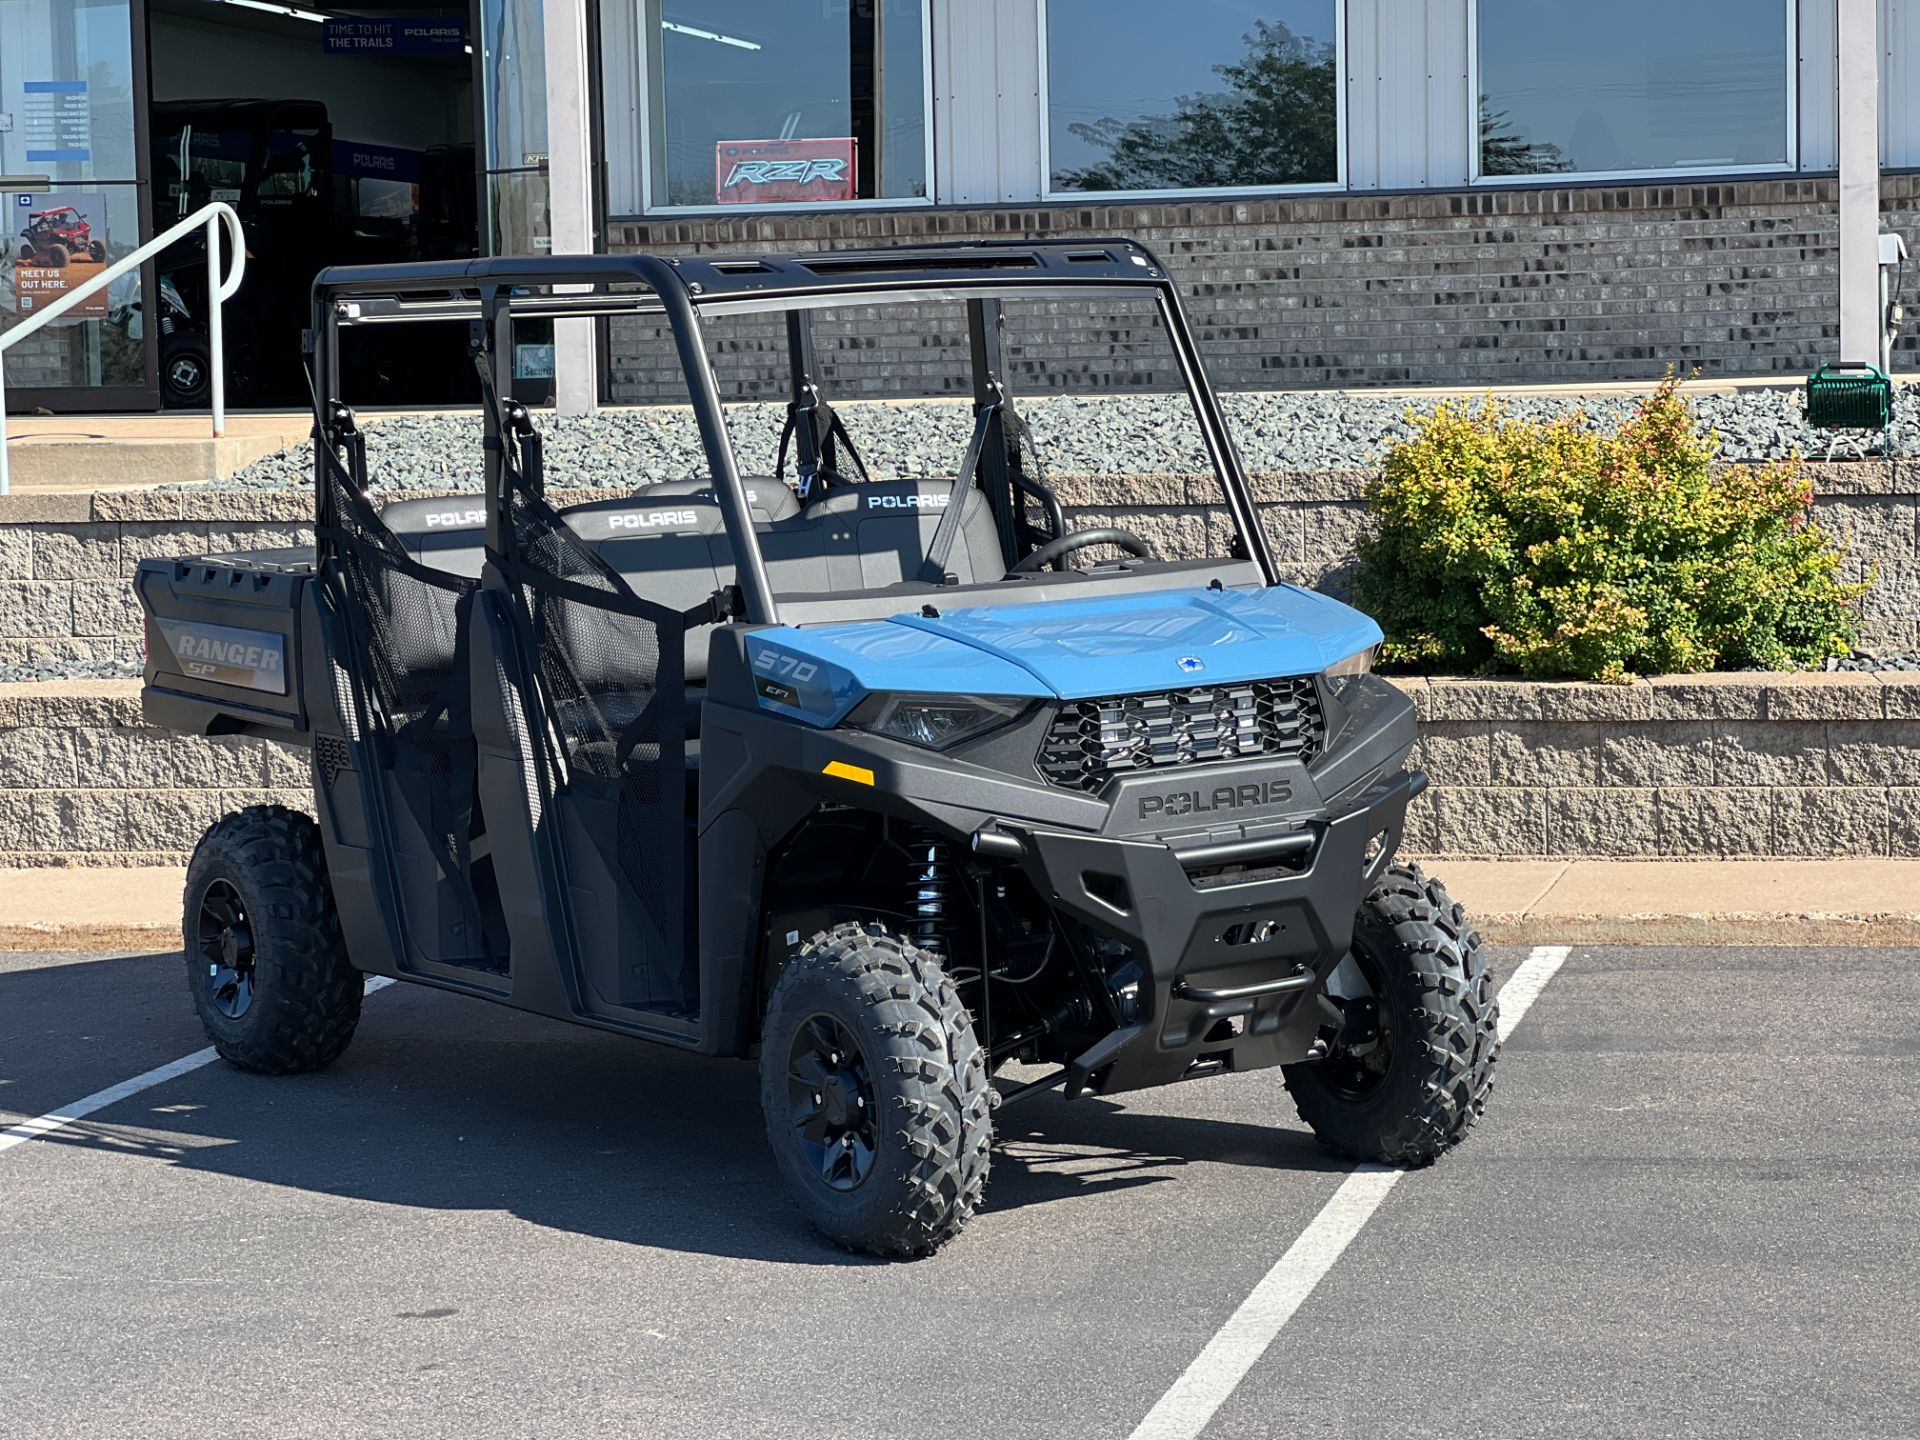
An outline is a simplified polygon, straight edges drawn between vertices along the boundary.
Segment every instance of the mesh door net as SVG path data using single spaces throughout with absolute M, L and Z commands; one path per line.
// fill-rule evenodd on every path
M 528 652 L 558 753 L 551 758 L 552 807 L 568 857 L 572 903 L 584 976 L 605 1002 L 691 1013 L 697 1010 L 696 971 L 690 941 L 687 887 L 691 800 L 685 720 L 684 651 L 686 629 L 713 619 L 710 606 L 683 613 L 643 600 L 573 532 L 517 467 L 505 470 L 513 550 L 507 565 Z M 539 474 L 539 437 L 528 433 L 519 442 L 528 473 Z M 596 894 L 598 876 L 612 880 L 615 896 Z
M 346 613 L 353 653 L 343 659 L 356 670 L 372 710 L 369 724 L 381 737 L 394 788 L 427 844 L 441 881 L 434 915 L 419 913 L 425 898 L 409 896 L 409 928 L 432 959 L 504 970 L 506 959 L 503 938 L 490 933 L 472 887 L 471 838 L 474 831 L 476 757 L 470 718 L 467 649 L 468 619 L 477 582 L 423 566 L 409 555 L 367 498 L 364 441 L 355 433 L 346 438 L 349 470 L 325 439 L 316 437 L 328 523 L 321 525 L 347 593 Z

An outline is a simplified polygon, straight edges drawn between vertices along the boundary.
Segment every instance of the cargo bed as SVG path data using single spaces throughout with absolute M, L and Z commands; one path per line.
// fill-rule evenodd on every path
M 205 735 L 256 734 L 295 744 L 308 744 L 309 723 L 302 684 L 306 654 L 320 652 L 312 641 L 314 555 L 309 547 L 141 561 L 134 583 L 146 617 L 146 656 L 143 713 L 150 723 L 181 732 Z

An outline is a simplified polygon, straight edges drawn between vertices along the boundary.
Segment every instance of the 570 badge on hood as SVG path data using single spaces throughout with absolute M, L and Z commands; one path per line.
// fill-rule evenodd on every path
M 716 144 L 716 200 L 722 203 L 818 202 L 856 199 L 856 142 L 852 137 L 781 140 L 722 141 Z

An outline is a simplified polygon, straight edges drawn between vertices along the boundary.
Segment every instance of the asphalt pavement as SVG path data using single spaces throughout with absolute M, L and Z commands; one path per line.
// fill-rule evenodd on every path
M 1316 1150 L 1271 1071 L 1074 1105 L 1050 1096 L 1004 1110 L 986 1208 L 959 1241 L 919 1264 L 862 1262 L 819 1242 L 785 1199 L 766 1149 L 750 1066 L 698 1059 L 409 986 L 370 996 L 356 1042 L 329 1072 L 273 1080 L 207 1064 L 0 1154 L 0 1437 L 410 1436 L 863 1437 L 1129 1437 L 1336 1197 L 1350 1171 Z M 1910 1002 L 1920 951 L 1574 948 L 1508 1040 L 1489 1117 L 1461 1151 L 1394 1184 L 1216 1410 L 1191 1417 L 1204 1436 L 1912 1436 L 1920 1403 L 1920 1013 Z M 202 1048 L 177 955 L 0 955 L 0 1130 Z M 1508 975 L 1529 951 L 1502 948 L 1495 964 Z

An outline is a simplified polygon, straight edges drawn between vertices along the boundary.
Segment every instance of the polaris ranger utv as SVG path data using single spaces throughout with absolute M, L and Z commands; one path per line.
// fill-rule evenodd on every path
M 21 263 L 62 268 L 75 258 L 100 263 L 107 257 L 104 243 L 91 237 L 90 224 L 80 210 L 70 205 L 31 213 L 21 233 L 18 254 Z
M 994 1109 L 1055 1087 L 1079 1098 L 1276 1065 L 1315 1135 L 1340 1154 L 1419 1166 L 1461 1140 L 1484 1107 L 1497 1048 L 1495 1002 L 1479 938 L 1440 885 L 1394 859 L 1408 805 L 1426 778 L 1404 768 L 1416 733 L 1412 705 L 1369 670 L 1382 633 L 1366 616 L 1283 580 L 1168 272 L 1137 243 L 1107 240 L 715 258 L 549 257 L 327 270 L 315 286 L 317 551 L 145 561 L 136 581 L 148 616 L 147 717 L 193 734 L 254 734 L 311 747 L 314 815 L 256 806 L 220 820 L 192 857 L 183 913 L 189 983 L 212 1043 L 237 1066 L 276 1073 L 326 1066 L 351 1039 L 367 974 L 405 979 L 707 1054 L 758 1059 L 768 1138 L 802 1212 L 840 1245 L 883 1255 L 924 1255 L 958 1232 L 983 1197 Z M 613 316 L 672 356 L 687 385 L 706 473 L 572 504 L 547 469 L 543 432 L 507 393 L 517 326 Z M 1044 339 L 1126 308 L 1116 357 L 1154 331 L 1180 387 L 1142 437 L 1175 458 L 1153 484 L 1195 553 L 1169 555 L 1086 504 L 1098 477 L 1048 470 L 1008 391 L 1009 366 L 1038 367 L 1015 311 Z M 337 363 L 343 328 L 465 324 L 485 397 L 476 494 L 381 503 Z M 893 313 L 892 336 L 973 405 L 893 407 L 889 423 L 945 418 L 955 448 L 887 457 L 879 422 L 836 415 L 821 384 L 865 353 L 872 315 Z M 750 418 L 722 394 L 722 363 L 748 369 L 737 395 L 789 401 L 772 476 L 742 473 Z

